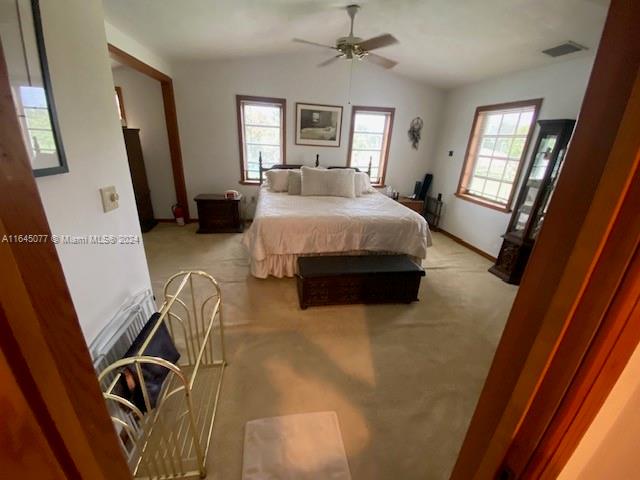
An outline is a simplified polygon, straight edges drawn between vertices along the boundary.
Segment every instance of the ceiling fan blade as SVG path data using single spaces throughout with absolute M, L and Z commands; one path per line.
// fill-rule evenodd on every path
M 399 42 L 393 35 L 389 34 L 385 34 L 365 40 L 359 43 L 360 48 L 366 51 L 369 51 L 375 49 L 380 48 L 397 43 Z
M 332 50 L 336 50 L 336 47 L 322 44 L 314 42 L 296 38 L 292 39 L 293 42 L 306 44 L 320 47 L 332 49 Z
M 341 54 L 330 58 L 329 59 L 324 61 L 319 64 L 318 63 L 318 67 L 323 67 L 328 65 L 334 62 L 342 56 L 342 54 Z
M 364 58 L 369 61 L 382 67 L 386 69 L 390 69 L 397 65 L 398 62 L 376 54 L 368 53 Z

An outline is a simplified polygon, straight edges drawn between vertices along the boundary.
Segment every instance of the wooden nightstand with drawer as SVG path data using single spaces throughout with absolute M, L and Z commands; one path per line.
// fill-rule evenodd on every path
M 240 209 L 241 195 L 236 199 L 228 199 L 222 194 L 200 194 L 194 198 L 197 204 L 199 227 L 196 233 L 238 233 L 242 232 L 244 228 L 244 224 L 241 218 Z
M 397 201 L 408 208 L 422 215 L 424 211 L 424 200 L 418 200 L 407 197 L 400 196 Z

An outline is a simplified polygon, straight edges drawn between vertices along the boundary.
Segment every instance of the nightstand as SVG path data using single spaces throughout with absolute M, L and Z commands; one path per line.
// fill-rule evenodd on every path
M 424 200 L 418 200 L 407 197 L 400 196 L 397 201 L 408 208 L 422 215 L 424 211 Z
M 239 233 L 243 231 L 244 225 L 240 213 L 241 194 L 237 199 L 228 199 L 222 194 L 201 194 L 193 198 L 197 204 L 199 227 L 196 233 Z

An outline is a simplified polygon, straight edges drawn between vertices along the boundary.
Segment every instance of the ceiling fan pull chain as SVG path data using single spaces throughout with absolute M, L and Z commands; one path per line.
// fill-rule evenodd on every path
M 355 61 L 355 59 L 351 59 L 350 64 L 349 82 L 348 95 L 348 104 L 351 105 L 352 86 L 353 72 L 354 65 Z

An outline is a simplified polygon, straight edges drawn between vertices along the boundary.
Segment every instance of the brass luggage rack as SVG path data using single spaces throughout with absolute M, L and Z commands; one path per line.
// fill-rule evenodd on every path
M 123 308 L 91 344 L 90 348 L 105 400 L 133 476 L 142 479 L 157 479 L 207 477 L 205 463 L 211 442 L 213 427 L 220 395 L 224 370 L 226 365 L 220 287 L 212 276 L 202 271 L 182 271 L 169 278 L 163 288 L 164 301 L 159 311 L 160 317 L 140 347 L 133 355 L 123 357 L 154 311 L 151 292 L 144 292 Z M 163 323 L 181 357 L 175 364 L 163 358 L 143 354 Z M 144 411 L 124 396 L 119 388 L 125 368 L 134 375 L 141 389 L 145 407 Z M 164 367 L 168 372 L 153 407 L 143 371 L 146 367 Z

